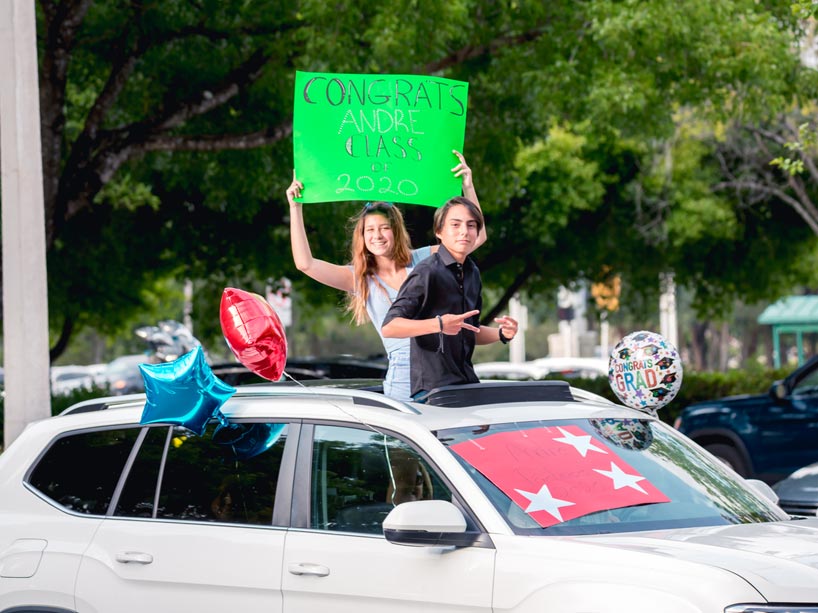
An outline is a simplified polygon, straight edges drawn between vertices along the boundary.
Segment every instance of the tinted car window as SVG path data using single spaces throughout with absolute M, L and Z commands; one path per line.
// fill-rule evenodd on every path
M 809 395 L 813 396 L 818 394 L 818 370 L 815 370 L 802 379 L 794 388 L 792 392 L 792 396 L 805 396 Z
M 362 429 L 331 426 L 316 426 L 312 465 L 311 525 L 314 529 L 366 533 L 381 533 L 383 520 L 392 508 L 403 502 L 415 500 L 452 500 L 451 491 L 412 447 L 397 438 Z
M 212 423 L 201 437 L 181 427 L 153 428 L 143 443 L 126 483 L 116 510 L 116 515 L 260 525 L 271 525 L 276 487 L 286 438 L 286 425 L 265 423 L 240 423 L 224 428 Z M 159 486 L 158 505 L 153 504 L 157 482 Z
M 129 473 L 123 489 L 118 500 L 114 514 L 118 516 L 143 517 L 149 518 L 154 516 L 153 512 L 156 492 L 164 449 L 171 428 L 166 426 L 149 428 Z
M 33 470 L 28 482 L 44 495 L 69 510 L 80 513 L 102 515 L 106 513 L 122 471 L 139 432 L 139 428 L 123 429 L 86 432 L 65 436 L 54 441 Z

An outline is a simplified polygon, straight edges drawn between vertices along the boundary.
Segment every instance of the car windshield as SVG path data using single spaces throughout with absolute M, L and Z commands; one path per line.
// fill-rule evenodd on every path
M 438 431 L 438 437 L 461 463 L 516 533 L 530 535 L 572 535 L 623 532 L 785 520 L 789 517 L 772 502 L 750 488 L 745 482 L 658 419 L 596 418 L 506 423 Z

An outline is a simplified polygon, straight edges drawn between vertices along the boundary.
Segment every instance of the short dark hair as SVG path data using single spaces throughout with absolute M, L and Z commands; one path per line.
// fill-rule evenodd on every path
M 459 205 L 465 206 L 469 211 L 477 223 L 478 232 L 481 231 L 484 225 L 484 218 L 482 212 L 479 207 L 466 197 L 460 196 L 449 199 L 442 207 L 435 212 L 433 223 L 434 234 L 436 235 L 441 232 L 449 210 L 454 206 Z

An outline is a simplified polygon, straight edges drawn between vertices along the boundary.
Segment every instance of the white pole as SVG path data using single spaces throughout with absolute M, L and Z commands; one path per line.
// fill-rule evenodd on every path
M 659 309 L 660 307 L 660 334 L 668 341 L 678 348 L 678 332 L 676 298 L 675 282 L 673 273 L 664 273 L 660 275 L 661 291 Z
M 0 0 L 0 171 L 2 175 L 3 340 L 4 344 L 5 409 L 4 442 L 7 447 L 22 431 L 29 422 L 50 416 L 49 353 L 45 237 L 35 11 L 33 0 Z
M 517 293 L 509 301 L 509 315 L 518 322 L 518 331 L 514 338 L 509 342 L 509 361 L 512 363 L 521 363 L 525 362 L 525 333 L 527 329 L 527 307 L 521 303 Z
M 601 357 L 605 359 L 609 359 L 610 347 L 610 338 L 609 323 L 607 320 L 607 312 L 603 312 L 603 315 L 600 319 L 600 345 Z
M 561 339 L 561 352 L 559 356 L 554 355 L 551 357 L 571 357 L 574 355 L 573 350 L 574 343 L 572 322 L 573 314 L 570 314 L 571 319 L 564 319 L 560 318 L 558 322 L 558 332 Z M 560 309 L 573 311 L 573 294 L 566 288 L 562 286 L 558 290 L 557 302 Z

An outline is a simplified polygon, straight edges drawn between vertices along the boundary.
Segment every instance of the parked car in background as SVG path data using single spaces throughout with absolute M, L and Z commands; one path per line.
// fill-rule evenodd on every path
M 674 425 L 682 432 L 726 463 L 743 476 L 761 479 L 772 484 L 801 467 L 818 461 L 818 355 L 783 380 L 774 382 L 766 394 L 733 396 L 692 404 L 682 410 Z
M 50 369 L 50 375 L 51 391 L 53 395 L 68 395 L 79 390 L 90 390 L 93 388 L 94 380 L 89 370 L 85 366 L 70 365 L 65 366 L 52 366 Z
M 285 371 L 286 375 L 282 375 L 281 380 L 285 381 L 293 379 L 297 381 L 362 379 L 371 380 L 383 380 L 387 369 L 386 360 L 369 359 L 343 355 L 327 357 L 307 357 L 303 358 L 293 357 L 288 358 L 285 365 Z M 216 376 L 229 385 L 245 385 L 255 383 L 268 383 L 269 381 L 254 373 L 238 362 L 224 362 L 211 365 L 211 369 Z
M 609 363 L 609 359 L 584 357 L 546 357 L 533 360 L 534 364 L 547 368 L 550 374 L 556 377 L 568 379 L 575 378 L 585 378 L 608 377 Z
M 102 388 L 107 388 L 108 380 L 106 375 L 108 368 L 108 363 L 94 363 L 86 366 L 92 377 L 95 387 Z
M 297 379 L 301 378 L 346 379 L 354 378 L 369 379 L 383 379 L 387 373 L 388 363 L 386 358 L 363 358 L 350 355 L 340 355 L 325 357 L 288 357 L 285 368 L 286 372 Z M 302 377 L 296 376 L 302 372 Z
M 519 381 L 532 380 L 544 380 L 550 371 L 545 367 L 531 362 L 508 362 L 498 361 L 496 362 L 486 362 L 474 364 L 474 369 L 477 376 L 482 380 L 515 380 Z
M 474 364 L 475 372 L 480 379 L 531 380 L 539 380 L 547 378 L 558 378 L 562 379 L 608 377 L 608 361 L 600 358 L 562 358 L 548 357 L 522 362 L 505 362 L 501 361 L 480 363 Z
M 403 403 L 363 390 L 271 384 L 241 389 L 221 407 L 228 424 L 214 420 L 200 433 L 172 424 L 141 424 L 145 395 L 90 400 L 28 427 L 0 457 L 0 612 L 175 613 L 181 609 L 200 613 L 445 611 L 689 613 L 814 613 L 818 608 L 818 519 L 792 521 L 770 498 L 659 419 L 600 399 L 588 399 L 561 381 L 509 382 L 454 386 L 430 394 L 427 404 Z
M 779 499 L 779 505 L 791 515 L 812 517 L 818 515 L 818 462 L 797 470 L 786 478 L 776 483 L 773 488 Z
M 124 355 L 113 360 L 108 364 L 105 375 L 110 393 L 116 395 L 124 395 L 142 392 L 144 391 L 144 383 L 141 372 L 139 369 L 139 364 L 149 363 L 151 360 L 149 356 L 145 354 Z

